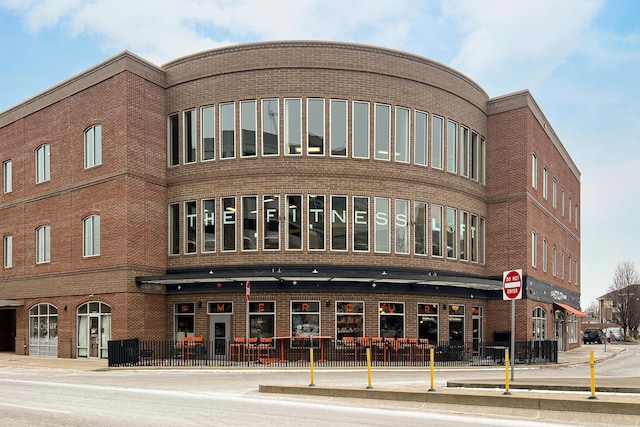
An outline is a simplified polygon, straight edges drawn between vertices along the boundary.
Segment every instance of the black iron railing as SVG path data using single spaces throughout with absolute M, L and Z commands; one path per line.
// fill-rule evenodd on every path
M 243 341 L 205 341 L 197 338 L 183 341 L 145 341 L 137 339 L 108 341 L 108 363 L 110 367 L 127 366 L 172 366 L 195 367 L 200 366 L 223 367 L 246 367 L 265 366 L 286 367 L 309 366 L 312 347 L 314 362 L 320 366 L 349 367 L 366 365 L 368 352 L 372 366 L 429 366 L 432 351 L 435 366 L 480 366 L 503 365 L 505 361 L 505 353 L 510 343 L 498 342 L 486 343 L 454 342 L 447 341 L 432 343 L 425 340 L 369 338 L 334 340 L 327 337 L 317 338 L 280 338 L 257 340 L 247 343 Z M 544 364 L 557 362 L 557 341 L 516 341 L 512 364 Z

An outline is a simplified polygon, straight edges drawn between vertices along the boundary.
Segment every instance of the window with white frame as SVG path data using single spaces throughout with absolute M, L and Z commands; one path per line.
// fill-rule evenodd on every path
M 285 155 L 302 155 L 302 100 L 298 98 L 293 99 L 284 99 L 284 151 Z
M 391 127 L 390 123 L 391 119 L 391 108 L 389 105 L 381 104 L 376 104 L 374 111 L 374 158 L 378 160 L 390 160 L 390 137 Z
M 417 255 L 428 255 L 428 220 L 427 203 L 423 202 L 414 202 L 414 253 Z
M 543 258 L 543 271 L 546 272 L 547 270 L 547 240 L 545 239 L 543 239 L 543 248 L 542 246 L 543 252 L 542 254 Z
M 439 306 L 436 302 L 431 304 L 418 304 L 418 339 L 427 339 L 430 344 L 438 344 L 439 319 L 438 318 Z
M 202 161 L 214 160 L 215 156 L 215 106 L 207 106 L 201 108 L 201 157 Z
M 345 337 L 364 337 L 364 302 L 358 301 L 336 301 L 336 314 L 335 318 L 336 332 L 336 339 L 341 340 Z
M 408 108 L 396 107 L 395 126 L 395 162 L 408 163 L 409 161 L 409 152 L 410 120 L 410 111 Z
M 578 323 L 577 316 L 574 314 L 570 314 L 569 317 L 569 342 L 571 343 L 575 343 L 579 342 Z
M 467 127 L 461 126 L 460 137 L 459 161 L 460 163 L 460 175 L 465 177 L 469 177 L 469 152 L 470 132 Z
M 443 207 L 436 205 L 432 205 L 431 210 L 431 228 L 432 256 L 437 257 L 443 257 L 443 242 L 442 225 Z
M 470 244 L 471 262 L 477 263 L 479 259 L 479 244 L 480 242 L 478 232 L 478 216 L 474 214 L 471 214 L 470 237 Z
M 533 267 L 536 267 L 537 261 L 537 236 L 536 232 L 532 232 L 531 237 L 531 242 L 532 246 L 531 248 L 532 258 L 531 262 Z
M 40 146 L 35 150 L 36 179 L 36 183 L 41 183 L 50 180 L 50 148 L 49 144 L 44 144 Z
M 556 179 L 554 178 L 552 182 L 552 204 L 554 209 L 557 208 L 557 196 L 558 184 Z
M 369 158 L 370 154 L 370 104 L 367 102 L 359 102 L 353 101 L 353 121 L 352 130 L 353 158 Z
M 258 201 L 257 196 L 242 196 L 241 201 L 242 219 L 241 223 L 242 245 L 242 251 L 254 251 L 258 249 L 258 221 L 257 217 L 258 207 L 257 205 Z
M 219 120 L 220 134 L 220 158 L 222 159 L 235 158 L 235 103 L 226 103 L 220 105 L 219 109 L 220 116 Z
M 216 203 L 215 199 L 203 199 L 201 204 L 202 208 L 202 252 L 204 253 L 216 251 L 216 222 L 215 218 L 216 214 Z
M 447 169 L 448 172 L 457 173 L 457 165 L 458 161 L 457 157 L 458 137 L 458 123 L 448 120 L 447 123 Z
M 546 312 L 542 307 L 538 307 L 533 310 L 532 317 L 533 326 L 532 333 L 532 341 L 541 341 L 546 340 L 547 318 Z
M 325 127 L 325 99 L 307 99 L 307 151 L 308 155 L 324 155 Z
M 312 336 L 319 336 L 321 331 L 320 328 L 320 303 L 317 301 L 291 301 L 291 336 L 295 338 L 306 338 Z
M 256 101 L 242 101 L 240 104 L 240 151 L 241 157 L 255 157 L 257 154 L 257 130 Z
M 415 111 L 414 128 L 414 163 L 418 165 L 425 166 L 428 164 L 428 114 L 425 112 Z
M 353 251 L 360 251 L 369 252 L 369 197 L 353 197 Z
M 348 154 L 347 121 L 347 101 L 341 100 L 330 100 L 330 155 L 333 156 L 346 157 Z
M 168 249 L 169 255 L 179 255 L 180 245 L 179 237 L 180 231 L 180 218 L 179 214 L 180 210 L 180 205 L 177 203 L 173 204 L 170 204 L 168 208 Z
M 251 301 L 249 305 L 250 338 L 271 338 L 275 337 L 276 317 L 276 312 L 275 301 L 267 301 L 255 302 Z
M 264 99 L 262 102 L 262 156 L 279 155 L 279 99 Z
M 475 181 L 479 181 L 479 174 L 480 164 L 479 160 L 480 150 L 480 137 L 476 132 L 472 132 L 471 140 L 470 159 L 470 166 L 471 178 Z
M 168 117 L 167 124 L 167 128 L 168 162 L 169 166 L 175 166 L 179 164 L 179 153 L 180 149 L 179 142 L 179 114 L 173 114 Z
M 532 155 L 532 187 L 537 190 L 537 156 L 534 152 Z
M 102 136 L 101 125 L 94 125 L 85 130 L 84 135 L 84 167 L 87 168 L 102 164 Z
M 12 161 L 10 160 L 6 160 L 8 161 L 3 162 L 3 189 L 4 193 L 8 193 L 12 192 Z
M 263 198 L 263 250 L 276 250 L 280 249 L 280 226 L 281 222 L 280 213 L 280 195 L 264 195 Z
M 546 199 L 548 198 L 548 170 L 546 166 L 544 166 L 543 169 L 543 198 Z
M 560 258 L 560 277 L 563 281 L 564 280 L 565 274 L 565 256 L 564 251 L 561 251 Z
M 578 267 L 578 263 L 577 259 L 574 259 L 575 271 L 574 282 L 575 286 L 578 286 L 578 276 L 579 272 Z
M 431 164 L 433 168 L 439 169 L 443 169 L 443 149 L 444 121 L 442 117 L 432 116 L 432 123 L 431 132 L 432 136 L 431 147 Z
M 395 204 L 395 253 L 409 254 L 410 250 L 410 230 L 409 223 L 410 215 L 409 208 L 410 204 L 408 200 L 396 199 Z
M 448 308 L 449 310 L 449 342 L 452 343 L 452 342 L 463 343 L 465 342 L 465 305 L 450 304 Z
M 568 220 L 570 224 L 572 221 L 572 198 L 570 195 L 568 198 Z
M 197 131 L 196 126 L 196 109 L 188 110 L 183 112 L 183 123 L 184 127 L 183 132 L 183 143 L 184 141 L 183 150 L 184 150 L 183 157 L 183 162 L 186 164 L 196 162 L 197 143 L 196 136 Z
M 478 180 L 482 185 L 486 185 L 486 142 L 485 138 L 480 138 L 480 145 L 478 149 Z
M 302 199 L 302 195 L 286 195 L 285 203 L 286 209 L 286 225 L 285 229 L 286 239 L 286 249 L 291 250 L 302 250 L 303 232 L 303 220 L 302 211 L 303 213 Z
M 374 248 L 375 252 L 388 253 L 390 252 L 390 220 L 389 222 L 390 214 L 390 198 L 375 198 L 374 202 L 375 216 L 375 231 Z
M 308 240 L 309 250 L 325 250 L 325 195 L 308 195 Z
M 571 283 L 572 281 L 572 257 L 570 256 L 568 256 L 568 283 Z
M 221 200 L 221 210 L 222 234 L 221 239 L 222 251 L 236 251 L 236 229 L 237 231 L 236 222 L 237 217 L 236 206 L 236 201 L 235 197 L 223 197 Z
M 41 226 L 36 229 L 36 263 L 46 263 L 50 262 L 50 226 Z
M 185 248 L 184 250 L 186 254 L 193 253 L 197 253 L 197 205 L 196 201 L 186 201 L 185 204 L 184 214 L 185 216 Z
M 469 235 L 468 231 L 469 225 L 469 216 L 468 212 L 460 211 L 459 239 L 460 260 L 469 261 L 469 249 L 468 251 L 469 243 Z
M 83 220 L 83 256 L 87 257 L 100 255 L 100 216 L 96 215 L 90 215 Z
M 378 336 L 385 338 L 404 338 L 405 334 L 404 319 L 405 321 L 404 310 L 404 303 L 388 302 L 379 302 L 379 332 Z
M 452 259 L 456 259 L 458 255 L 457 252 L 457 242 L 458 238 L 457 231 L 457 211 L 455 208 L 447 207 L 446 212 L 446 236 L 447 258 Z
M 561 189 L 561 214 L 564 218 L 565 212 L 565 193 L 564 189 Z
M 331 250 L 343 251 L 347 250 L 347 230 L 348 226 L 347 221 L 347 197 L 343 196 L 331 196 L 331 210 L 330 208 L 331 216 L 330 220 L 331 228 Z
M 4 268 L 9 268 L 13 266 L 13 256 L 12 251 L 13 253 L 12 235 L 5 235 L 3 239 Z
M 553 276 L 556 276 L 557 274 L 557 247 L 554 245 L 552 248 L 552 272 Z

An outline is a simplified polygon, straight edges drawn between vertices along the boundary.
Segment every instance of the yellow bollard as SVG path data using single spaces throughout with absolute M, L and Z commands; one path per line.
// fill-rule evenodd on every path
M 509 379 L 509 367 L 510 363 L 509 358 L 509 347 L 505 348 L 505 390 L 504 395 L 509 395 L 511 394 L 510 390 Z
M 314 356 L 313 347 L 311 347 L 310 350 L 310 366 L 311 384 L 310 382 L 309 386 L 315 386 L 314 381 Z
M 367 389 L 372 389 L 371 367 L 371 357 L 370 348 L 366 348 L 367 367 L 368 373 L 368 384 Z
M 591 394 L 589 398 L 587 399 L 598 399 L 595 395 L 595 367 L 594 356 L 594 352 L 592 349 L 590 352 L 590 362 L 591 384 Z
M 434 385 L 434 348 L 430 347 L 430 386 L 429 392 L 434 392 L 436 391 Z

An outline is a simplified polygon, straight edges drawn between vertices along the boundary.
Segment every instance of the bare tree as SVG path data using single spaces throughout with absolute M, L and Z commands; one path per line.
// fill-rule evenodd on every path
M 626 334 L 632 331 L 637 331 L 640 321 L 640 279 L 633 263 L 629 261 L 626 261 L 618 264 L 615 271 L 613 281 L 609 288 L 609 296 L 617 313 L 617 318 L 618 324 L 622 327 Z

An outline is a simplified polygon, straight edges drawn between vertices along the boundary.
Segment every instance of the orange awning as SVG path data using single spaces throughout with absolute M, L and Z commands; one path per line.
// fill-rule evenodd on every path
M 572 313 L 579 317 L 586 317 L 586 313 L 580 311 L 568 305 L 560 303 L 555 303 L 555 304 Z

